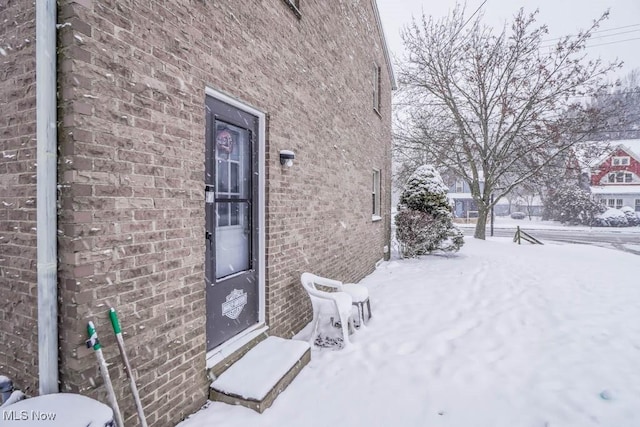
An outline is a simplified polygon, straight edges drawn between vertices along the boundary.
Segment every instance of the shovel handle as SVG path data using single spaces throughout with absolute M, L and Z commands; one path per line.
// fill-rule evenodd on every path
M 117 314 L 114 308 L 110 308 L 109 315 L 112 326 L 115 334 L 121 334 L 121 328 Z

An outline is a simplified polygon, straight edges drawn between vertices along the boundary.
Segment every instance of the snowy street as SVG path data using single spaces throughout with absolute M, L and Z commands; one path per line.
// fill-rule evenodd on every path
M 411 260 L 396 259 L 384 264 L 360 283 L 370 288 L 373 316 L 368 326 L 351 336 L 353 344 L 347 351 L 314 348 L 311 362 L 263 415 L 242 407 L 213 403 L 186 421 L 179 427 L 233 426 L 356 426 L 539 427 L 640 426 L 640 263 L 637 255 L 591 246 L 550 243 L 545 245 L 516 245 L 505 237 L 481 242 L 467 237 L 465 245 L 456 256 L 429 256 Z
M 494 232 L 495 237 L 513 237 L 517 226 L 545 242 L 551 241 L 557 242 L 587 244 L 620 250 L 640 255 L 640 227 L 636 226 L 630 227 L 596 227 L 563 225 L 555 221 L 543 221 L 538 217 L 533 217 L 532 222 L 528 219 L 520 220 L 515 220 L 508 217 L 496 217 Z M 475 225 L 471 224 L 459 223 L 458 226 L 466 236 L 473 236 Z M 487 236 L 490 236 L 490 226 L 487 224 Z

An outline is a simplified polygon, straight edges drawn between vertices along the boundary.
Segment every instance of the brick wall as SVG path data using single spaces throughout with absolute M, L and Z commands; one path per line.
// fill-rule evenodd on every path
M 63 391 L 80 392 L 106 401 L 94 356 L 84 347 L 86 321 L 95 320 L 127 425 L 136 425 L 135 413 L 107 317 L 108 306 L 117 307 L 150 426 L 171 426 L 205 402 L 208 383 L 205 374 L 204 207 L 204 103 L 206 86 L 229 93 L 267 113 L 267 320 L 273 334 L 290 337 L 310 319 L 310 304 L 298 280 L 304 270 L 351 282 L 371 272 L 389 239 L 390 173 L 390 83 L 370 2 L 303 2 L 299 20 L 284 2 L 83 0 L 60 0 L 59 5 L 59 152 L 60 156 L 59 267 L 61 346 L 61 381 Z M 371 221 L 372 169 L 382 170 L 382 221 Z M 373 62 L 383 69 L 381 115 L 372 110 Z M 292 168 L 281 168 L 277 153 L 284 148 L 297 152 Z M 2 234 L 15 240 L 20 234 L 10 230 Z M 35 293 L 35 278 L 24 282 Z
M 310 303 L 299 282 L 300 273 L 308 271 L 345 281 L 357 281 L 373 270 L 375 262 L 383 257 L 383 247 L 389 236 L 390 182 L 390 117 L 391 111 L 390 82 L 370 2 L 351 3 L 341 2 L 338 7 L 320 2 L 305 2 L 302 6 L 302 17 L 299 21 L 283 8 L 282 25 L 276 27 L 267 41 L 277 40 L 285 45 L 270 54 L 284 70 L 274 72 L 287 74 L 286 86 L 275 88 L 275 93 L 267 94 L 266 99 L 277 98 L 274 104 L 265 108 L 270 114 L 269 133 L 269 158 L 267 237 L 268 318 L 273 334 L 290 337 L 310 320 Z M 372 222 L 371 207 L 372 172 L 374 168 L 381 170 L 383 217 L 381 222 Z M 380 115 L 373 110 L 372 90 L 374 61 L 381 67 L 382 97 Z M 282 168 L 277 162 L 277 154 L 283 148 L 297 152 L 293 168 Z
M 36 223 L 36 187 L 35 64 L 35 7 L 33 2 L 15 1 L 3 1 L 0 10 L 0 373 L 11 377 L 17 387 L 29 394 L 37 393 L 38 387 L 37 354 Z
M 62 189 L 60 218 L 60 281 L 62 301 L 62 382 L 65 390 L 77 391 L 105 400 L 94 358 L 84 346 L 86 322 L 93 318 L 102 337 L 106 358 L 113 364 L 112 375 L 127 425 L 136 425 L 135 411 L 108 321 L 107 310 L 113 305 L 120 313 L 131 362 L 137 374 L 141 397 L 150 426 L 171 426 L 204 403 L 206 396 L 203 263 L 204 257 L 203 232 L 204 121 L 202 84 L 187 72 L 188 45 L 173 39 L 181 36 L 187 14 L 177 17 L 157 2 L 109 1 L 64 1 L 60 2 L 59 21 L 66 25 L 60 33 L 60 107 L 63 116 L 60 138 Z

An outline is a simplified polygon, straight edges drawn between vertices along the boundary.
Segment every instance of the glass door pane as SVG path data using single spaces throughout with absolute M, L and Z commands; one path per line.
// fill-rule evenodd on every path
M 216 280 L 251 268 L 251 179 L 250 132 L 245 129 L 217 120 L 216 125 L 215 143 L 216 163 L 215 169 L 216 177 L 216 233 L 215 244 Z
M 216 228 L 216 275 L 217 279 L 250 269 L 251 268 L 250 261 L 251 234 L 249 210 L 247 202 L 238 203 L 232 202 L 218 202 L 217 205 L 218 226 Z

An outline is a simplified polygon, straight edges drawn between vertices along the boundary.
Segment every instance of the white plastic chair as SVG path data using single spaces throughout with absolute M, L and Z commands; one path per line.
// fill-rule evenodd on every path
M 301 282 L 310 297 L 313 309 L 312 328 L 309 343 L 313 346 L 315 341 L 319 319 L 323 315 L 333 316 L 337 313 L 340 319 L 345 349 L 350 343 L 349 338 L 349 329 L 353 329 L 353 320 L 351 316 L 352 306 L 352 298 L 348 293 L 341 291 L 342 283 L 337 281 L 325 278 L 309 273 L 303 273 L 301 277 Z M 316 285 L 337 289 L 336 292 L 329 292 L 318 289 Z
M 352 304 L 358 309 L 358 326 L 363 326 L 372 316 L 368 288 L 359 284 L 348 283 L 346 284 L 342 284 L 340 290 L 349 294 L 352 298 Z M 365 320 L 365 306 L 366 304 L 368 317 Z

